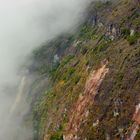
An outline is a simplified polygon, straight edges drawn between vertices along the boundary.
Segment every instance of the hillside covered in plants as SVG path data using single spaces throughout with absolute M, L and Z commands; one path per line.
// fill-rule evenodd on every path
M 140 2 L 137 0 L 117 0 L 111 1 L 107 1 L 102 1 L 92 2 L 87 11 L 85 22 L 81 24 L 75 33 L 71 34 L 64 34 L 58 37 L 34 51 L 32 57 L 33 61 L 29 68 L 31 74 L 39 75 L 37 80 L 33 84 L 30 94 L 35 96 L 32 102 L 32 110 L 34 126 L 34 140 L 140 140 L 140 56 Z

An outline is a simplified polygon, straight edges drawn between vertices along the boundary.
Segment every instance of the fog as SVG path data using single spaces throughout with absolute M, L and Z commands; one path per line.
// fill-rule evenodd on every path
M 88 0 L 0 0 L 0 140 L 32 140 L 32 129 L 23 125 L 22 122 L 23 117 L 28 110 L 29 104 L 24 100 L 25 98 L 23 97 L 28 90 L 29 86 L 28 83 L 30 83 L 26 76 L 18 72 L 18 70 L 23 63 L 35 48 L 59 35 L 62 33 L 69 32 L 75 29 L 82 20 L 82 15 L 89 2 Z

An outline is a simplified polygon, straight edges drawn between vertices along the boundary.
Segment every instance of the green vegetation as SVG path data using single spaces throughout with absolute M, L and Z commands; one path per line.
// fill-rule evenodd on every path
M 109 44 L 101 44 L 95 48 L 94 51 L 95 53 L 99 53 L 105 51 L 108 47 Z
M 124 28 L 123 30 L 122 28 L 122 33 L 129 43 L 131 45 L 132 45 L 136 43 L 138 38 L 139 38 L 139 33 L 135 32 L 137 33 L 134 33 L 134 35 L 130 35 L 130 29 Z
M 129 35 L 130 37 L 130 29 L 126 28 L 123 28 L 122 31 L 122 33 L 126 39 Z
M 63 136 L 56 133 L 57 134 L 52 135 L 50 138 L 50 140 L 63 140 Z
M 73 73 L 74 73 L 75 69 L 72 67 L 70 67 L 63 76 L 63 80 L 68 80 Z
M 73 81 L 76 85 L 80 80 L 82 78 L 78 75 L 75 75 L 74 79 L 73 80 Z
M 127 41 L 128 41 L 130 45 L 132 45 L 136 43 L 138 38 L 137 34 L 131 36 L 130 35 L 127 37 Z
M 74 55 L 69 55 L 64 58 L 63 59 L 61 63 L 61 66 L 63 66 L 67 64 L 69 61 L 70 63 L 70 60 L 74 58 Z
M 38 72 L 49 74 L 51 87 L 48 92 L 43 90 L 43 94 L 34 105 L 34 120 L 35 136 L 43 140 L 44 132 L 49 136 L 50 140 L 62 140 L 63 133 L 65 128 L 65 124 L 68 122 L 70 115 L 70 110 L 75 104 L 79 95 L 83 93 L 86 81 L 93 70 L 99 68 L 101 61 L 105 59 L 109 60 L 109 74 L 105 78 L 100 88 L 97 96 L 94 102 L 90 104 L 87 108 L 89 111 L 89 115 L 78 132 L 78 135 L 83 139 L 87 138 L 87 140 L 96 139 L 102 140 L 105 139 L 108 133 L 113 140 L 120 135 L 118 130 L 121 126 L 125 135 L 132 122 L 132 116 L 135 106 L 139 102 L 140 96 L 140 81 L 139 77 L 140 73 L 139 69 L 140 67 L 140 48 L 139 41 L 140 37 L 138 31 L 133 35 L 130 36 L 130 28 L 126 26 L 129 22 L 136 28 L 140 21 L 138 12 L 133 10 L 131 1 L 126 1 L 116 5 L 116 9 L 121 8 L 124 15 L 122 17 L 118 10 L 115 10 L 115 18 L 112 18 L 112 14 L 110 12 L 113 8 L 108 9 L 108 5 L 101 3 L 97 6 L 101 11 L 98 12 L 99 16 L 105 23 L 113 19 L 121 29 L 121 35 L 112 41 L 105 39 L 104 35 L 106 31 L 106 25 L 101 31 L 98 27 L 94 27 L 88 23 L 85 23 L 73 36 L 67 37 L 69 41 L 66 43 L 65 39 L 59 38 L 56 42 L 51 42 L 51 45 L 36 51 L 34 55 L 35 59 L 38 63 L 35 69 Z M 60 54 L 61 57 L 60 62 L 55 65 L 51 61 L 58 50 L 58 46 L 62 49 Z M 122 101 L 118 106 L 119 113 L 118 117 L 114 117 L 115 103 L 117 99 Z M 99 119 L 101 124 L 96 128 L 93 127 L 93 122 Z M 76 46 L 74 46 L 75 42 L 81 42 Z M 139 132 L 136 139 L 140 139 Z M 103 14 L 102 10 L 107 12 L 107 14 Z M 132 9 L 129 12 L 128 9 Z M 114 19 L 118 16 L 116 20 Z M 125 21 L 124 16 L 126 16 Z

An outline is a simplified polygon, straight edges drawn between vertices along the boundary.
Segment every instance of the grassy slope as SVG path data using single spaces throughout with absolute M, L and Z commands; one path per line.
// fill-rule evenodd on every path
M 140 95 L 140 78 L 140 55 L 139 32 L 132 37 L 129 36 L 130 27 L 128 26 L 133 25 L 139 31 L 138 25 L 140 25 L 139 6 L 137 3 L 135 6 L 135 1 L 122 0 L 114 6 L 99 3 L 95 6 L 99 12 L 99 17 L 104 23 L 104 27 L 100 28 L 85 24 L 81 27 L 80 31 L 71 37 L 67 37 L 51 43 L 49 46 L 44 46 L 44 51 L 37 50 L 35 60 L 39 62 L 33 69 L 41 74 L 48 73 L 50 74 L 51 88 L 49 91 L 45 91 L 43 95 L 34 106 L 34 122 L 36 139 L 43 139 L 44 135 L 52 140 L 61 140 L 62 138 L 63 131 L 70 115 L 70 110 L 83 90 L 87 78 L 91 71 L 97 68 L 100 63 L 100 61 L 106 58 L 109 60 L 109 64 L 110 72 L 106 77 L 99 91 L 99 95 L 95 98 L 95 103 L 91 105 L 86 109 L 90 112 L 87 120 L 81 127 L 79 131 L 79 135 L 82 139 L 86 138 L 89 140 L 97 139 L 104 140 L 107 134 L 109 134 L 113 137 L 117 137 L 119 134 L 118 128 L 123 128 L 124 133 L 132 123 L 131 119 L 136 105 L 139 101 Z M 107 40 L 102 37 L 105 32 L 106 24 L 111 22 L 116 23 L 121 29 L 122 33 L 120 37 L 113 41 Z M 120 99 L 123 104 L 118 107 L 120 108 L 119 112 L 120 114 L 117 118 L 113 116 L 113 110 L 115 109 L 114 100 Z M 52 65 L 51 59 L 55 53 L 60 53 L 61 57 L 60 63 L 56 66 Z M 100 120 L 100 125 L 96 128 L 92 127 L 93 122 L 98 119 Z M 50 52 L 54 52 L 53 53 L 49 60 L 46 66 L 46 60 L 49 56 Z M 73 44 L 78 41 L 77 45 Z M 91 7 L 91 15 L 93 7 Z M 60 52 L 57 51 L 62 48 Z M 138 135 L 136 139 L 140 138 Z M 46 54 L 42 54 L 46 51 Z

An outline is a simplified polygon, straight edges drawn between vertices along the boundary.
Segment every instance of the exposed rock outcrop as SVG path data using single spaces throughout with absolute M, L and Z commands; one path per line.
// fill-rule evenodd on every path
M 98 94 L 98 90 L 106 74 L 108 73 L 109 69 L 107 67 L 108 61 L 106 60 L 103 61 L 100 68 L 94 71 L 93 72 L 90 76 L 86 83 L 84 91 L 84 93 L 80 95 L 71 113 L 72 113 L 69 117 L 69 121 L 66 127 L 64 136 L 64 140 L 77 140 L 81 139 L 79 137 L 78 139 L 77 132 L 81 124 L 84 120 L 88 105 L 92 103 L 90 102 L 94 102 L 94 99 L 97 94 Z

